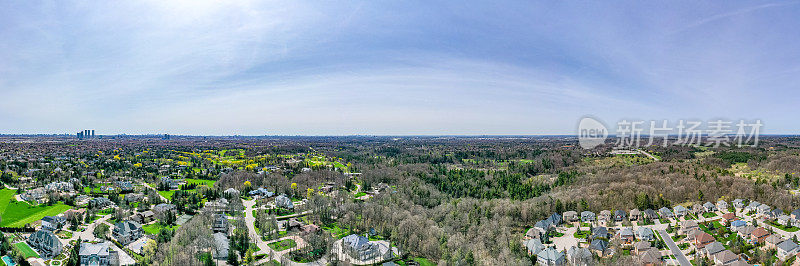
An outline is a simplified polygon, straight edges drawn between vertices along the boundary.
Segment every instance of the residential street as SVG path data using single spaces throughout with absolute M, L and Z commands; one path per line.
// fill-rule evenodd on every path
M 669 248 L 680 264 L 682 266 L 690 266 L 692 265 L 672 239 L 666 231 L 662 229 L 656 230 Z

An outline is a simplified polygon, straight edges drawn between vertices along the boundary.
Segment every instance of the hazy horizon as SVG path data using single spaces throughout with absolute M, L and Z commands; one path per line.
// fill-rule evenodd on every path
M 71 2 L 53 1 L 33 2 L 0 2 L 0 93 L 5 96 L 0 108 L 0 134 L 71 134 L 83 129 L 95 129 L 98 134 L 184 134 L 201 136 L 240 135 L 328 136 L 575 135 L 578 120 L 585 115 L 596 116 L 610 125 L 621 119 L 661 120 L 762 119 L 765 134 L 800 134 L 800 125 L 794 118 L 800 98 L 800 20 L 800 2 L 644 2 L 634 1 L 585 3 L 510 1 L 484 3 L 446 2 L 371 2 L 215 1 Z

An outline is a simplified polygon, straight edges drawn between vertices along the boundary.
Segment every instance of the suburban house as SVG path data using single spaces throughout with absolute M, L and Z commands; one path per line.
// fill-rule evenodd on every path
M 526 248 L 529 255 L 535 255 L 539 253 L 540 251 L 544 249 L 544 247 L 539 239 L 529 239 L 524 241 L 523 240 L 523 244 Z
M 134 221 L 122 221 L 115 224 L 112 232 L 113 236 L 117 241 L 123 245 L 126 245 L 137 240 L 143 236 L 143 230 L 140 224 Z
M 596 214 L 590 211 L 584 211 L 582 212 L 581 213 L 581 221 L 586 223 L 590 223 L 595 221 L 596 219 Z
M 578 221 L 578 215 L 576 211 L 567 211 L 563 213 L 563 220 L 567 222 L 573 222 Z
M 611 255 L 611 250 L 608 248 L 609 244 L 607 241 L 600 239 L 596 239 L 591 242 L 588 249 L 598 255 L 596 256 L 603 257 L 607 257 L 605 256 Z
M 756 211 L 757 209 L 757 208 L 762 204 L 756 201 L 752 201 L 745 207 L 745 211 L 748 212 Z
M 90 200 L 88 204 L 91 207 L 99 209 L 102 209 L 110 207 L 115 206 L 115 204 L 107 198 L 103 197 L 95 197 Z
M 592 236 L 591 234 L 592 239 L 599 238 L 608 239 L 609 237 L 609 233 L 607 228 L 605 227 L 599 226 L 601 227 L 596 227 L 592 229 Z
M 750 234 L 752 243 L 763 243 L 770 234 L 767 230 L 762 227 L 758 227 Z
M 121 193 L 127 193 L 132 192 L 134 191 L 134 187 L 131 181 L 117 181 L 115 184 Z
M 391 248 L 382 242 L 372 243 L 365 237 L 360 235 L 352 234 L 342 238 L 342 245 L 344 252 L 353 258 L 363 261 L 381 261 L 390 259 L 393 257 Z
M 784 213 L 782 209 L 778 208 L 771 210 L 768 215 L 769 218 L 772 219 L 777 219 L 780 215 L 784 215 Z
M 205 203 L 204 207 L 204 211 L 211 212 L 222 213 L 226 211 L 229 203 L 227 199 L 223 198 L 220 198 L 214 201 L 209 201 Z
M 679 205 L 675 207 L 674 208 L 674 214 L 679 217 L 686 216 L 684 215 L 688 214 L 688 209 L 683 206 Z
M 255 197 L 253 196 L 257 196 L 269 198 L 274 196 L 276 194 L 262 187 L 248 192 L 249 195 Z
M 50 183 L 45 186 L 45 190 L 48 192 L 70 192 L 74 191 L 73 184 L 68 182 L 53 182 L 51 183 Z
M 745 221 L 741 220 L 735 220 L 730 223 L 730 229 L 733 231 L 738 232 L 738 229 L 747 225 L 747 224 Z
M 693 213 L 696 215 L 698 215 L 706 212 L 705 208 L 702 205 L 698 204 L 694 204 L 692 208 Z
M 41 229 L 46 230 L 52 231 L 56 231 L 60 229 L 66 224 L 66 220 L 64 217 L 52 216 L 46 216 L 41 219 Z
M 768 249 L 777 249 L 778 244 L 779 244 L 785 240 L 782 238 L 777 234 L 772 234 L 765 239 L 765 247 Z
M 593 261 L 593 257 L 591 252 L 586 248 L 579 248 L 572 246 L 567 252 L 567 256 L 568 260 L 573 264 L 571 265 L 580 266 L 588 266 L 592 265 Z
M 725 212 L 727 212 L 728 208 L 728 204 L 727 202 L 723 200 L 719 200 L 716 204 L 716 206 L 717 210 Z
M 662 259 L 662 256 L 659 250 L 655 248 L 650 248 L 642 253 L 639 257 L 639 261 L 641 265 L 648 266 L 663 265 L 664 263 Z
M 651 229 L 647 227 L 638 227 L 636 231 L 636 237 L 641 240 L 648 241 L 653 241 L 655 238 L 652 229 Z
M 44 230 L 40 230 L 31 234 L 28 238 L 27 242 L 29 246 L 36 250 L 43 259 L 47 260 L 52 258 L 56 256 L 62 252 L 63 246 L 57 237 L 52 231 Z
M 771 210 L 771 207 L 765 204 L 760 204 L 756 209 L 757 213 L 761 216 L 767 216 Z
M 612 215 L 611 211 L 609 210 L 602 210 L 598 218 L 598 221 L 602 223 L 605 222 L 611 221 Z
M 565 256 L 563 252 L 558 251 L 551 247 L 548 247 L 541 251 L 537 255 L 537 262 L 542 265 L 546 265 L 550 266 L 555 265 L 564 265 L 566 262 Z
M 240 195 L 240 191 L 234 188 L 229 188 L 224 191 L 223 190 L 223 194 L 227 195 L 231 197 L 238 197 Z
M 276 207 L 280 208 L 289 209 L 293 209 L 294 207 L 293 203 L 289 197 L 288 197 L 284 194 L 281 195 L 275 198 L 275 203 Z
M 131 220 L 135 221 L 141 224 L 145 224 L 150 222 L 154 220 L 155 214 L 153 211 L 148 210 L 148 211 L 141 212 L 134 214 L 131 218 Z
M 126 194 L 124 197 L 124 202 L 128 204 L 131 204 L 135 202 L 141 202 L 144 198 L 145 197 L 144 194 L 140 193 L 134 193 L 130 194 Z
M 710 234 L 703 232 L 698 232 L 695 236 L 695 246 L 699 249 L 701 249 L 715 241 L 715 239 Z
M 614 213 L 614 220 L 617 221 L 621 221 L 625 220 L 627 215 L 626 215 L 625 211 L 621 210 L 615 210 Z
M 723 225 L 728 225 L 737 218 L 734 213 L 725 213 L 722 217 L 721 223 L 722 221 Z
M 703 208 L 704 208 L 706 212 L 713 212 L 717 211 L 717 206 L 710 202 L 707 202 L 703 204 Z
M 713 260 L 715 264 L 720 265 L 729 265 L 738 260 L 738 256 L 731 251 L 729 250 L 725 250 L 721 252 L 720 252 L 715 255 Z
M 777 255 L 781 260 L 785 260 L 788 258 L 797 254 L 800 248 L 796 243 L 791 240 L 786 240 L 777 245 Z
M 738 228 L 738 231 L 737 231 L 739 235 L 740 236 L 745 239 L 750 239 L 751 237 L 752 232 L 756 230 L 756 227 L 752 225 L 746 225 Z
M 27 190 L 22 194 L 20 196 L 24 201 L 31 202 L 39 204 L 42 204 L 46 202 L 47 198 L 45 197 L 46 193 L 45 189 L 40 187 L 35 189 Z
M 674 215 L 672 211 L 669 208 L 665 207 L 661 207 L 663 208 L 659 209 L 659 213 L 663 219 L 674 219 Z
M 800 209 L 797 209 L 791 212 L 791 218 L 796 220 L 800 220 Z
M 227 235 L 228 229 L 228 222 L 227 218 L 225 214 L 214 214 L 213 217 L 213 222 L 212 231 L 215 233 L 226 233 Z
M 80 260 L 80 265 L 92 265 L 105 266 L 112 265 L 112 260 L 117 262 L 117 258 L 112 259 L 111 255 L 110 246 L 110 242 L 105 242 L 93 244 L 93 243 L 84 242 L 80 244 L 79 254 Z
M 618 236 L 622 244 L 626 244 L 627 245 L 632 244 L 635 238 L 635 235 L 633 230 L 629 227 L 624 227 L 618 231 Z
M 741 209 L 745 207 L 744 202 L 742 199 L 736 199 L 732 201 L 732 203 L 733 207 L 737 209 Z
M 176 214 L 177 212 L 177 208 L 175 205 L 166 203 L 162 203 L 153 207 L 152 211 L 153 211 L 156 216 L 160 219 L 164 217 L 169 213 Z
M 649 241 L 639 241 L 635 243 L 634 242 L 633 248 L 634 246 L 634 253 L 636 254 L 640 254 L 645 251 L 651 248 L 651 245 Z
M 229 251 L 229 241 L 227 235 L 222 233 L 213 233 L 214 243 L 214 247 L 215 251 L 213 255 L 215 259 L 223 260 L 227 259 Z
M 656 220 L 658 219 L 658 215 L 654 210 L 650 209 L 646 209 L 644 212 L 644 216 L 648 219 L 652 221 Z
M 791 220 L 790 216 L 784 214 L 777 216 L 777 222 L 782 225 L 789 226 L 791 225 Z
M 642 214 L 640 210 L 636 209 L 632 209 L 629 213 L 629 218 L 632 222 L 633 221 L 639 220 Z
M 715 241 L 705 246 L 702 250 L 703 254 L 711 260 L 713 260 L 714 256 L 719 253 L 725 250 L 726 248 L 719 242 Z

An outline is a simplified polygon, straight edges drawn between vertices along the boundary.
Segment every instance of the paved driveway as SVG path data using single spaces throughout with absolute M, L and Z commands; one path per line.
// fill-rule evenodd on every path
M 692 265 L 682 252 L 679 247 L 678 247 L 667 233 L 665 230 L 661 229 L 662 230 L 656 230 L 669 248 L 680 264 L 682 266 L 690 266 Z

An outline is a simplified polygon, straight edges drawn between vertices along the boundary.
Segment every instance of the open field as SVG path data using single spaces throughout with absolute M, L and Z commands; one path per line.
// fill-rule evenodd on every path
M 32 206 L 26 202 L 20 202 L 13 199 L 15 192 L 14 190 L 2 189 L 0 192 L 0 211 L 2 211 L 0 226 L 5 227 L 21 227 L 28 223 L 31 223 L 39 220 L 45 216 L 50 216 L 60 214 L 72 207 L 60 203 L 49 206 L 44 205 Z
M 23 242 L 19 242 L 13 245 L 15 246 L 22 254 L 25 258 L 29 258 L 34 257 L 38 258 L 39 256 L 38 255 L 27 243 Z

